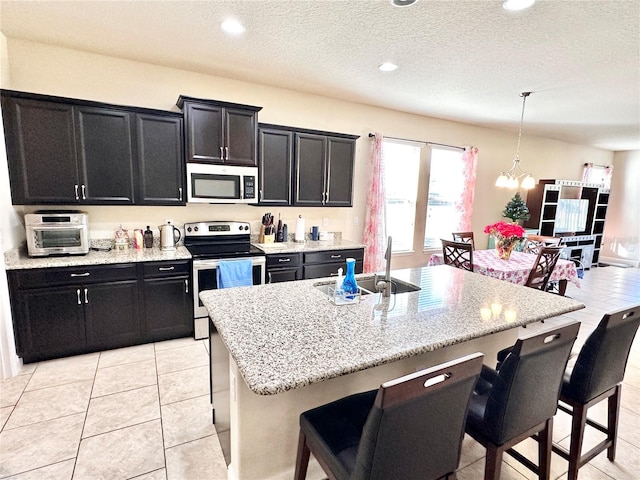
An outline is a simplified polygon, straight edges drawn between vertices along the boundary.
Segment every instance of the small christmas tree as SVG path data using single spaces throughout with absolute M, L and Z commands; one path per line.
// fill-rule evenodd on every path
M 525 221 L 530 218 L 530 214 L 528 209 L 525 203 L 522 199 L 518 191 L 511 200 L 507 204 L 502 212 L 502 216 L 512 220 L 512 222 L 517 222 L 520 220 Z

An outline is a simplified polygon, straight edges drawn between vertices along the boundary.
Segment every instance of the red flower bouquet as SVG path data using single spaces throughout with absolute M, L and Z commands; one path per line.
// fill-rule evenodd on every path
M 490 225 L 486 225 L 483 232 L 494 236 L 496 240 L 496 248 L 499 258 L 507 260 L 509 258 L 513 249 L 517 243 L 523 240 L 525 231 L 523 227 L 517 224 L 503 221 L 501 221 Z

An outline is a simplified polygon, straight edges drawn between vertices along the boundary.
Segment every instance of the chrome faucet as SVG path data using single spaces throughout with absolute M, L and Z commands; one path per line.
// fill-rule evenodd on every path
M 382 292 L 382 297 L 389 297 L 391 290 L 391 280 L 390 273 L 391 267 L 392 245 L 392 238 L 390 235 L 388 238 L 387 246 L 384 257 L 386 261 L 385 274 L 384 279 L 380 280 L 377 280 L 377 274 L 376 277 L 376 281 L 375 283 L 377 291 Z

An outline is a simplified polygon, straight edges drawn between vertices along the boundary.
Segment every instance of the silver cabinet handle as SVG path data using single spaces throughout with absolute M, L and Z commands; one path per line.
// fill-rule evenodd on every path
M 335 255 L 331 255 L 330 258 L 334 259 L 335 258 L 341 258 L 341 254 L 333 254 Z
M 229 146 L 225 147 L 225 160 L 229 160 L 229 147 L 227 147 Z
M 185 286 L 185 293 L 189 294 L 189 289 L 188 280 L 186 279 L 184 280 Z
M 80 305 L 82 304 L 81 299 L 81 293 L 80 289 L 77 289 L 77 304 Z
M 224 151 L 222 146 L 220 146 L 220 157 L 223 161 L 224 159 Z
M 84 186 L 84 183 L 81 187 L 82 195 L 82 199 L 85 200 L 86 200 L 85 184 Z
M 261 188 L 259 191 L 260 199 L 261 202 L 263 199 L 263 191 Z
M 88 300 L 88 288 L 84 288 L 84 290 L 85 302 L 83 303 L 87 304 L 89 303 Z
M 267 283 L 270 284 L 272 283 L 272 272 L 269 272 L 267 273 L 268 279 Z
M 291 261 L 291 258 L 280 258 L 279 257 L 278 262 L 282 263 L 286 263 Z
M 70 276 L 73 277 L 85 277 L 90 276 L 90 272 L 86 272 L 81 274 L 71 273 Z
M 174 265 L 169 267 L 159 267 L 158 270 L 161 271 L 171 271 L 175 269 Z
M 179 201 L 183 201 L 183 191 L 182 187 L 180 187 L 178 188 L 179 192 Z
M 329 202 L 329 192 L 328 189 L 325 193 L 325 204 Z
M 75 199 L 78 200 L 79 200 L 78 184 L 76 184 L 74 185 L 75 195 Z

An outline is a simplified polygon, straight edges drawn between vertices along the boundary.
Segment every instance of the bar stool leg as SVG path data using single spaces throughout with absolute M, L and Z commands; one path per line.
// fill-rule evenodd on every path
M 610 447 L 607 450 L 607 458 L 613 462 L 615 458 L 617 439 L 619 414 L 621 395 L 621 385 L 617 385 L 615 388 L 615 392 L 608 398 L 608 439 L 612 442 Z
M 300 432 L 298 446 L 295 471 L 294 480 L 304 480 L 306 477 L 310 455 L 310 450 L 306 443 L 306 436 L 301 429 Z
M 570 480 L 577 480 L 584 434 L 587 417 L 587 412 L 588 408 L 586 406 L 577 404 L 579 405 L 572 405 L 573 409 L 569 456 L 569 467 L 567 479 Z
M 550 477 L 551 454 L 553 423 L 553 418 L 549 418 L 545 423 L 545 427 L 538 433 L 539 468 L 538 476 L 540 480 L 548 480 Z
M 494 445 L 489 444 L 486 448 L 487 452 L 485 462 L 485 469 L 484 480 L 499 480 L 500 478 L 501 469 L 504 451 L 501 447 L 497 447 Z

